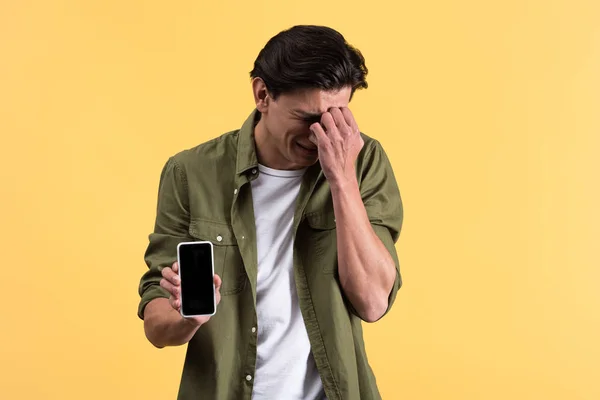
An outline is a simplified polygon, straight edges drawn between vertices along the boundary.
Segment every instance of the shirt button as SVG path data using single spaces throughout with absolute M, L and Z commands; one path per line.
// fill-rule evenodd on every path
M 236 195 L 238 191 L 238 189 L 234 189 L 234 195 Z
M 251 381 L 252 380 L 252 376 L 251 375 L 247 375 L 246 378 L 247 381 Z
M 252 169 L 251 173 L 252 171 L 252 174 L 256 174 L 257 173 L 257 169 Z
M 241 239 L 244 240 L 245 238 L 245 236 L 241 236 Z
M 254 333 L 256 332 L 256 328 L 254 327 L 253 326 L 251 330 L 253 334 Z
M 218 242 L 221 242 L 223 238 L 222 237 L 221 235 L 218 235 L 216 239 L 217 239 Z

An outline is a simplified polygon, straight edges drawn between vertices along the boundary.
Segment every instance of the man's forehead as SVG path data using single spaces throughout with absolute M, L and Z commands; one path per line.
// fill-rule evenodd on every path
M 350 99 L 351 90 L 344 88 L 344 89 L 332 91 L 328 91 L 317 89 L 311 89 L 296 93 L 293 95 L 293 101 L 292 111 L 300 116 L 309 118 L 319 116 L 332 107 L 347 107 Z

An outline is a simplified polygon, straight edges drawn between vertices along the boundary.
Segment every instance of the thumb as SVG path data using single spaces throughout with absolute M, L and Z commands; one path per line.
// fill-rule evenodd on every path
M 218 305 L 220 302 L 221 298 L 220 289 L 222 282 L 221 278 L 216 274 L 214 276 L 215 293 L 216 297 L 216 304 Z

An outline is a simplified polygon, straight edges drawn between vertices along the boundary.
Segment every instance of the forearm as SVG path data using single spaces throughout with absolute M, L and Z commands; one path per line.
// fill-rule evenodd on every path
M 161 348 L 168 346 L 177 346 L 185 344 L 189 342 L 200 327 L 185 319 L 169 304 L 169 300 L 165 298 L 157 298 L 147 304 L 144 311 L 144 327 L 146 336 L 151 343 L 156 347 Z
M 380 318 L 386 311 L 388 304 L 388 297 L 394 283 L 396 276 L 395 264 L 391 256 L 372 228 L 360 194 L 358 183 L 354 178 L 341 185 L 337 184 L 331 186 L 337 230 L 338 270 L 341 285 L 346 295 L 358 313 L 365 321 L 372 322 Z

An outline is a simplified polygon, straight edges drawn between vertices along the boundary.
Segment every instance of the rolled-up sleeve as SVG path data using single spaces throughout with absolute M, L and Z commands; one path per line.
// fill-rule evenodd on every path
M 145 306 L 155 298 L 168 298 L 170 294 L 159 285 L 161 278 L 161 269 L 167 266 L 171 266 L 176 260 L 176 249 L 178 244 L 189 239 L 189 203 L 187 181 L 184 171 L 173 157 L 167 161 L 161 173 L 159 187 L 156 217 L 154 230 L 149 236 L 149 243 L 144 256 L 148 269 L 141 278 L 138 291 L 141 298 L 138 308 L 138 316 L 143 319 Z
M 402 283 L 399 260 L 395 246 L 398 240 L 402 226 L 403 218 L 403 206 L 399 190 L 391 164 L 383 148 L 379 142 L 373 139 L 370 144 L 371 148 L 365 150 L 365 155 L 361 162 L 361 179 L 360 190 L 363 202 L 372 227 L 374 231 L 390 254 L 395 263 L 396 273 L 394 284 L 388 298 L 388 307 L 383 315 L 387 314 L 391 308 Z

